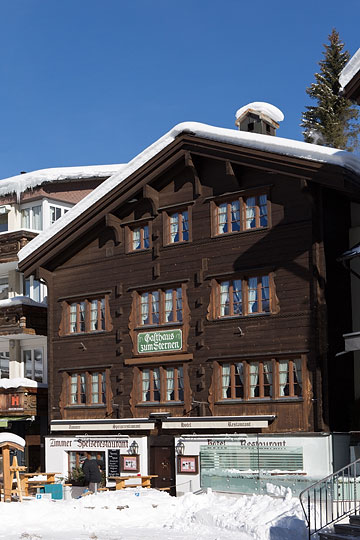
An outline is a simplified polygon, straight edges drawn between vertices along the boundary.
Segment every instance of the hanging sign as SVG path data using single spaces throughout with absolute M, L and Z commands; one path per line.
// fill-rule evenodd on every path
M 173 330 L 166 330 L 147 332 L 140 332 L 137 336 L 137 353 L 148 353 L 169 352 L 182 350 L 182 329 L 175 329 Z

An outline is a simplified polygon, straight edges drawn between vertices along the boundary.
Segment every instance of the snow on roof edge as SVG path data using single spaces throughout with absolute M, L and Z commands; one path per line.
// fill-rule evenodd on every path
M 0 196 L 16 193 L 19 199 L 19 195 L 28 189 L 31 189 L 50 182 L 58 182 L 66 180 L 72 181 L 93 178 L 99 178 L 112 175 L 120 171 L 126 164 L 113 164 L 109 165 L 102 165 L 52 168 L 38 170 L 29 172 L 11 177 L 0 179 Z
M 225 128 L 221 128 L 195 122 L 184 122 L 178 124 L 126 164 L 120 172 L 111 176 L 85 197 L 64 215 L 61 220 L 57 221 L 48 229 L 42 232 L 18 252 L 19 261 L 23 261 L 33 252 L 64 228 L 104 196 L 175 140 L 177 136 L 187 133 L 207 139 L 289 156 L 317 162 L 333 164 L 350 170 L 360 175 L 360 159 L 349 153 L 341 150 L 288 139 Z
M 350 59 L 341 72 L 339 77 L 339 81 L 342 91 L 350 81 L 356 74 L 360 69 L 360 47 L 356 52 Z

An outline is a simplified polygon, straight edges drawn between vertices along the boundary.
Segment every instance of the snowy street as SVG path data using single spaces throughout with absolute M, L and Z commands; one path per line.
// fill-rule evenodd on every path
M 127 539 L 156 540 L 180 539 L 189 540 L 195 537 L 199 540 L 225 540 L 229 539 L 246 540 L 297 540 L 306 539 L 306 530 L 299 501 L 288 494 L 284 499 L 267 496 L 236 496 L 220 495 L 212 492 L 200 495 L 188 494 L 180 498 L 170 497 L 167 493 L 149 489 L 128 489 L 117 492 L 109 492 L 86 496 L 80 499 L 67 501 L 35 500 L 27 500 L 22 503 L 0 503 L 0 518 L 1 522 L 0 539 L 14 540 L 123 540 Z

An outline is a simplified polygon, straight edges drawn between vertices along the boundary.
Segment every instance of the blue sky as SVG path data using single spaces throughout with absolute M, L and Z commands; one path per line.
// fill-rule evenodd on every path
M 335 26 L 350 53 L 354 54 L 360 46 L 360 0 L 303 0 L 297 3 L 285 0 L 65 0 L 0 0 L 0 127 L 0 178 L 40 168 L 126 162 L 180 121 L 197 121 L 223 127 L 234 128 L 234 114 L 238 108 L 252 101 L 268 101 L 281 109 L 286 116 L 277 135 L 302 140 L 300 121 L 305 105 L 310 103 L 304 90 L 314 79 L 328 35 Z

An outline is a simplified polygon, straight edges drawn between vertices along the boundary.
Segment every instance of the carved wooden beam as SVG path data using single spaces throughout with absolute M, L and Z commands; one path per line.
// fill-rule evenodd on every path
M 193 188 L 193 192 L 194 198 L 197 198 L 202 195 L 202 188 L 199 176 L 197 170 L 195 166 L 190 152 L 186 150 L 185 155 L 185 167 L 190 170 L 193 176 L 193 182 L 194 180 Z
M 118 245 L 121 243 L 121 220 L 113 214 L 109 213 L 105 217 L 106 226 L 112 229 L 113 229 L 115 236 L 115 244 Z
M 143 198 L 149 200 L 152 206 L 152 211 L 154 216 L 158 215 L 159 201 L 159 192 L 147 184 L 143 188 Z
M 241 185 L 241 181 L 239 177 L 235 174 L 233 167 L 230 161 L 226 160 L 228 161 L 225 161 L 225 174 L 232 179 L 236 180 L 239 186 Z

